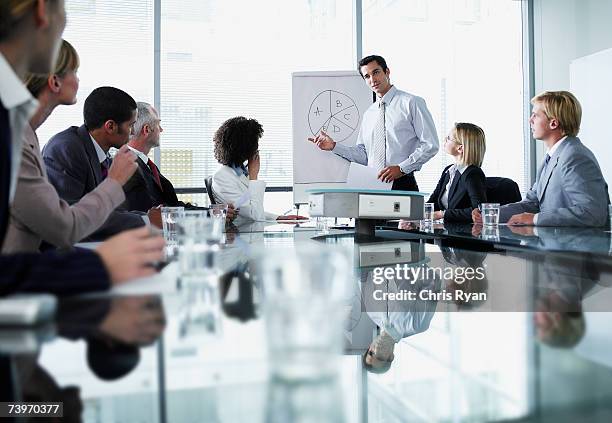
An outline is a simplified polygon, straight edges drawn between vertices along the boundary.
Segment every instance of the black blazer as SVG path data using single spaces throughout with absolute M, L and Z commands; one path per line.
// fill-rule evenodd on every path
M 449 190 L 448 201 L 448 208 L 445 213 L 444 218 L 444 222 L 472 222 L 471 213 L 473 209 L 478 208 L 479 204 L 487 201 L 486 192 L 486 179 L 484 173 L 480 167 L 470 165 L 465 169 L 460 178 L 455 178 Z M 435 189 L 428 201 L 435 204 L 435 210 L 445 210 L 440 201 L 450 177 L 447 171 L 452 165 L 450 165 L 445 168 Z
M 102 181 L 101 166 L 87 129 L 84 125 L 80 127 L 73 126 L 53 136 L 45 146 L 42 152 L 49 180 L 54 186 L 58 192 L 59 196 L 70 204 L 77 202 L 85 195 L 97 187 Z M 144 226 L 144 221 L 139 213 L 131 212 L 122 206 L 113 211 L 105 223 L 86 239 L 91 240 L 103 240 L 124 230 Z
M 108 274 L 99 256 L 93 251 L 78 250 L 67 254 L 52 252 L 44 254 L 24 254 L 4 255 L 0 256 L 0 298 L 15 291 L 46 292 L 58 294 L 69 294 L 106 289 L 110 286 Z M 0 246 L 4 240 L 6 233 L 9 210 L 9 198 L 11 167 L 11 132 L 7 111 L 0 101 Z
M 137 171 L 124 186 L 124 190 L 126 197 L 125 207 L 130 210 L 146 212 L 152 207 L 156 207 L 160 205 L 171 207 L 183 207 L 190 210 L 207 210 L 207 207 L 199 207 L 192 204 L 179 201 L 172 183 L 160 173 L 160 180 L 162 188 L 157 185 L 152 172 L 148 165 L 138 157 L 137 162 L 139 167 Z
M 148 165 L 139 158 L 137 159 L 138 169 L 126 184 L 124 188 L 126 196 L 126 207 L 130 210 L 136 210 L 144 212 L 148 211 L 152 207 L 162 205 L 170 207 L 175 207 L 182 206 L 189 209 L 190 205 L 179 201 L 172 183 L 160 173 L 160 180 L 162 189 L 157 185 L 152 172 Z

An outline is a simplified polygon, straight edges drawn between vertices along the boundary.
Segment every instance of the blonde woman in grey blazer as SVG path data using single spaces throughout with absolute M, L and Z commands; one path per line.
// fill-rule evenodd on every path
M 63 41 L 53 74 L 48 76 L 29 76 L 27 83 L 28 89 L 39 101 L 39 108 L 24 130 L 22 156 L 14 200 L 11 206 L 8 231 L 2 247 L 2 253 L 33 252 L 38 251 L 42 240 L 58 247 L 69 247 L 89 235 L 104 223 L 112 211 L 126 199 L 122 187 L 136 170 L 135 157 L 126 147 L 117 154 L 109 171 L 108 177 L 98 187 L 72 206 L 60 198 L 54 186 L 49 183 L 35 130 L 44 122 L 56 106 L 75 104 L 79 81 L 76 75 L 79 64 L 79 58 L 73 47 L 68 42 Z

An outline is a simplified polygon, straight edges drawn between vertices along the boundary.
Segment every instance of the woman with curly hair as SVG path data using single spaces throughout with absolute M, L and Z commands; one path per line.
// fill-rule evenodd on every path
M 294 220 L 301 217 L 295 215 L 279 216 L 275 214 L 265 212 L 263 205 L 266 183 L 258 178 L 260 167 L 260 159 L 258 149 L 259 140 L 263 134 L 263 128 L 260 123 L 255 120 L 240 116 L 229 119 L 223 123 L 214 136 L 214 150 L 215 158 L 223 166 L 213 175 L 212 188 L 214 199 L 220 203 L 231 203 L 240 209 L 239 217 L 255 221 L 276 220 Z

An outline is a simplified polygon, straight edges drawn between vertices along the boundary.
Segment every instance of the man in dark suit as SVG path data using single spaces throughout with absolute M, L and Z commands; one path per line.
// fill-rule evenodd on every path
M 160 135 L 163 131 L 158 113 L 150 104 L 143 102 L 137 102 L 137 118 L 128 145 L 138 158 L 136 162 L 140 166 L 138 170 L 125 186 L 126 200 L 127 207 L 131 210 L 145 211 L 160 205 L 171 207 L 186 206 L 192 206 L 179 201 L 172 183 L 161 174 L 158 168 L 148 155 L 152 148 L 158 147 L 160 143 Z
M 34 112 L 36 104 L 23 84 L 26 72 L 47 74 L 51 71 L 66 20 L 64 1 L 38 1 L 35 5 L 25 0 L 0 3 L 0 244 L 4 241 L 9 213 L 9 207 L 18 167 L 23 129 Z M 154 272 L 148 263 L 162 259 L 163 241 L 162 237 L 149 237 L 146 229 L 126 232 L 100 245 L 97 251 L 83 250 L 62 254 L 51 252 L 44 254 L 17 254 L 0 257 L 0 297 L 16 291 L 39 291 L 65 294 L 107 289 L 111 283 L 119 283 L 135 277 L 145 276 Z
M 137 162 L 139 169 L 127 183 L 124 187 L 126 198 L 126 205 L 129 210 L 147 211 L 160 205 L 171 207 L 184 207 L 188 209 L 205 209 L 178 200 L 175 190 L 171 182 L 163 176 L 155 164 L 148 156 L 149 152 L 160 145 L 160 135 L 163 131 L 158 111 L 148 103 L 137 102 L 137 118 L 128 145 L 138 158 Z M 227 217 L 230 222 L 237 214 L 230 204 Z
M 57 134 L 51 138 L 43 150 L 43 156 L 49 180 L 55 187 L 61 197 L 70 204 L 74 204 L 94 189 L 106 178 L 111 162 L 108 152 L 111 147 L 119 148 L 128 142 L 132 127 L 136 120 L 136 104 L 132 97 L 120 89 L 109 87 L 99 87 L 88 96 L 84 105 L 84 125 L 80 127 L 73 126 Z M 90 236 L 88 240 L 102 240 L 123 230 L 143 226 L 150 220 L 160 227 L 159 211 L 152 211 L 148 217 L 121 207 L 113 212 L 102 226 Z

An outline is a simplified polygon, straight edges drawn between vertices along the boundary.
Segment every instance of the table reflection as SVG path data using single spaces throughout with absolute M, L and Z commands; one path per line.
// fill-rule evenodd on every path
M 586 235 L 602 242 L 590 252 L 580 252 L 580 232 L 540 228 L 500 228 L 495 247 L 457 243 L 458 236 L 469 240 L 483 235 L 472 224 L 457 229 L 434 223 L 433 232 L 378 231 L 375 238 L 356 238 L 346 231 L 323 233 L 315 231 L 265 232 L 226 232 L 226 242 L 218 253 L 214 275 L 206 285 L 207 294 L 218 296 L 212 327 L 207 320 L 198 321 L 202 330 L 181 326 L 198 296 L 192 288 L 177 284 L 176 262 L 166 267 L 156 281 L 164 295 L 142 295 L 62 300 L 54 324 L 43 330 L 21 329 L 21 335 L 0 328 L 0 371 L 4 380 L 3 399 L 10 393 L 17 400 L 63 401 L 67 421 L 253 421 L 476 421 L 510 420 L 537 421 L 541 416 L 567 415 L 574 421 L 606 421 L 591 413 L 606 413 L 612 404 L 611 315 L 612 265 L 600 251 L 609 239 L 597 231 Z M 349 274 L 356 290 L 340 307 L 346 319 L 343 335 L 345 343 L 336 379 L 303 383 L 289 383 L 269 378 L 270 360 L 261 313 L 263 290 L 252 269 L 252 256 L 266 244 L 290 248 L 298 241 L 318 245 L 329 244 L 346 250 L 353 261 Z M 416 278 L 385 277 L 386 268 L 394 271 L 422 268 Z M 482 278 L 465 278 L 467 269 L 482 270 Z M 407 297 L 413 292 L 414 301 L 394 301 L 390 294 Z M 546 251 L 567 246 L 577 249 L 570 253 Z M 500 243 L 521 248 L 499 248 Z

